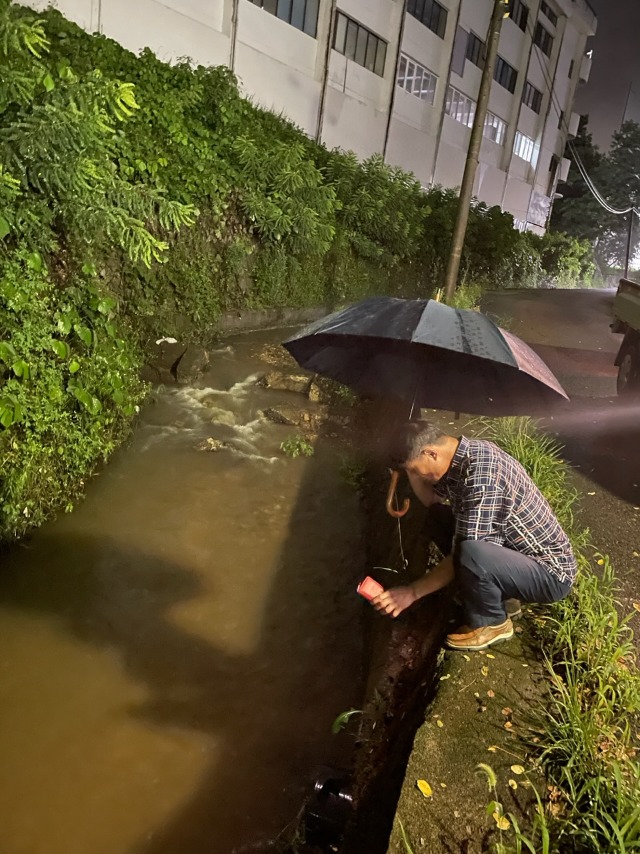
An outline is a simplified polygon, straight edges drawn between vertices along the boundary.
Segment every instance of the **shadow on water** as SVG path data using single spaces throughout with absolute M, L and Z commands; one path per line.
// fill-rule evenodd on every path
M 31 555 L 26 571 L 17 549 L 13 551 L 0 583 L 0 611 L 19 611 L 53 618 L 57 627 L 89 647 L 110 653 L 143 694 L 125 706 L 122 716 L 162 733 L 205 735 L 216 742 L 215 757 L 200 764 L 203 769 L 188 798 L 166 820 L 148 823 L 152 831 L 125 845 L 102 839 L 98 850 L 145 854 L 225 854 L 275 850 L 273 842 L 288 819 L 295 819 L 320 766 L 350 767 L 354 743 L 351 735 L 330 736 L 330 724 L 337 714 L 362 703 L 364 683 L 362 637 L 367 606 L 354 594 L 356 583 L 368 570 L 364 557 L 397 565 L 392 522 L 383 511 L 387 477 L 382 472 L 371 499 L 380 510 L 366 550 L 362 543 L 363 528 L 354 491 L 335 480 L 336 458 L 334 443 L 319 439 L 316 455 L 306 463 L 273 583 L 270 588 L 252 652 L 232 654 L 180 625 L 180 609 L 207 594 L 206 583 L 186 565 L 128 546 L 126 530 L 113 536 L 90 536 L 74 527 L 74 517 L 67 517 L 51 531 L 39 532 L 26 547 Z M 385 768 L 365 805 L 367 822 L 352 829 L 345 852 L 384 851 L 414 729 L 419 724 L 392 707 L 393 761 L 389 764 L 387 737 L 375 748 L 369 775 Z M 379 666 L 387 660 L 386 643 L 396 650 L 396 671 L 423 659 L 414 620 L 383 621 L 375 615 Z M 132 812 L 138 809 L 136 786 L 126 781 L 136 756 L 125 750 L 116 766 L 94 764 L 91 786 L 99 797 L 103 772 L 107 790 L 115 782 L 129 791 Z M 426 547 L 420 523 L 406 531 L 405 548 L 408 556 Z M 72 825 L 65 827 L 72 851 L 82 850 Z M 107 819 L 116 822 L 123 817 L 106 806 Z M 440 627 L 427 633 L 438 647 Z M 402 691 L 409 697 L 415 689 L 409 685 Z M 382 671 L 368 674 L 377 683 Z M 293 649 L 296 667 L 288 669 Z
M 179 616 L 180 608 L 206 594 L 216 597 L 216 579 L 206 581 L 189 567 L 155 553 L 145 553 L 127 544 L 126 534 L 88 534 L 68 516 L 9 553 L 0 583 L 0 609 L 6 613 L 25 612 L 54 618 L 57 627 L 94 648 L 113 653 L 126 675 L 143 687 L 143 696 L 126 708 L 125 715 L 161 732 L 205 735 L 215 744 L 191 795 L 176 808 L 164 809 L 162 824 L 156 824 L 132 846 L 103 845 L 99 850 L 136 854 L 216 854 L 269 850 L 286 820 L 294 820 L 319 764 L 339 765 L 347 759 L 352 744 L 346 736 L 331 737 L 331 723 L 337 714 L 360 703 L 362 695 L 362 604 L 354 590 L 362 574 L 361 523 L 355 490 L 339 481 L 335 449 L 330 441 L 320 438 L 314 458 L 288 463 L 305 468 L 250 651 L 229 652 L 201 633 L 184 629 Z M 129 771 L 126 757 L 116 770 L 93 767 L 96 793 L 101 793 L 101 773 L 119 776 L 118 784 L 126 789 Z M 129 809 L 137 810 L 135 786 L 131 787 Z M 21 557 L 22 547 L 31 551 L 26 569 Z M 73 843 L 74 826 L 64 830 Z M 117 825 L 118 813 L 106 818 Z M 81 850 L 77 844 L 69 844 L 68 851 Z

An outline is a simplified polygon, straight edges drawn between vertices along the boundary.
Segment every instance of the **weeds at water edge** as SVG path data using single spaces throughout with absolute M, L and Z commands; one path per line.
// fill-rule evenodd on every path
M 544 800 L 537 791 L 538 806 L 527 837 L 510 815 L 511 827 L 509 838 L 500 840 L 495 850 L 501 854 L 524 851 L 540 854 L 548 852 L 593 852 L 617 854 L 640 850 L 640 766 L 637 760 L 640 731 L 640 682 L 629 616 L 619 617 L 616 576 L 608 557 L 597 554 L 588 559 L 588 532 L 576 528 L 573 512 L 578 495 L 568 483 L 569 468 L 560 457 L 560 446 L 553 440 L 538 433 L 528 419 L 509 418 L 493 422 L 481 421 L 482 433 L 521 462 L 550 503 L 571 538 L 578 562 L 578 576 L 572 592 L 568 598 L 545 609 L 545 615 L 535 619 L 550 684 L 549 702 L 534 711 L 535 742 L 528 745 L 548 782 Z
M 313 445 L 303 436 L 298 434 L 288 438 L 281 443 L 280 448 L 283 453 L 292 458 L 296 458 L 300 456 L 311 457 L 314 453 Z

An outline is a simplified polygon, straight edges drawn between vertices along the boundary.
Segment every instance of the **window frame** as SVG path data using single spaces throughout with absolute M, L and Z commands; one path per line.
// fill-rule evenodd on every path
M 449 83 L 447 90 L 444 111 L 447 116 L 471 129 L 474 121 L 477 102 Z M 500 117 L 491 111 L 487 111 L 483 127 L 483 137 L 496 144 L 503 145 L 507 136 L 508 124 Z M 496 130 L 495 134 L 486 132 Z
M 556 27 L 558 21 L 558 17 L 557 13 L 553 10 L 545 0 L 542 0 L 540 7 L 540 12 L 545 15 L 547 19 L 553 27 Z
M 498 54 L 496 60 L 493 78 L 496 82 L 512 94 L 514 94 L 517 84 L 518 74 L 518 70 L 511 65 Z
M 436 0 L 408 0 L 406 13 L 409 14 L 434 33 L 440 38 L 444 39 L 448 20 L 448 9 Z
M 332 48 L 345 57 L 378 76 L 383 77 L 386 64 L 388 42 L 366 27 L 337 8 L 336 15 Z M 370 67 L 372 54 L 374 67 Z M 362 53 L 361 60 L 355 57 Z M 348 41 L 353 43 L 348 45 Z
M 553 49 L 554 36 L 552 35 L 540 21 L 537 21 L 533 40 L 534 44 L 548 57 L 550 57 Z
M 530 81 L 526 80 L 523 88 L 522 103 L 534 112 L 539 115 L 542 107 L 542 99 L 543 95 L 541 91 L 536 88 Z
M 535 168 L 539 154 L 539 145 L 530 137 L 519 130 L 517 130 L 514 138 L 513 155 L 528 163 Z
M 530 9 L 522 0 L 512 0 L 512 10 L 509 14 L 509 17 L 513 22 L 518 27 L 524 32 L 526 32 Z
M 292 26 L 299 31 L 313 38 L 317 38 L 317 30 L 319 14 L 319 0 L 248 0 L 254 5 L 276 18 Z M 301 25 L 294 23 L 294 19 L 299 20 Z M 308 13 L 311 8 L 311 17 Z M 315 15 L 312 13 L 315 7 Z
M 401 52 L 399 56 L 398 66 L 396 74 L 396 85 L 409 94 L 413 95 L 430 106 L 434 105 L 436 91 L 439 77 L 425 66 L 415 60 L 406 53 Z M 413 66 L 413 71 L 411 77 L 409 74 L 409 66 Z M 415 83 L 419 78 L 420 82 L 420 86 L 416 88 Z M 411 81 L 411 86 L 406 85 L 409 78 Z M 418 69 L 420 69 L 420 77 L 418 78 Z M 403 62 L 404 64 L 404 75 L 402 70 Z
M 490 111 L 487 111 L 483 130 L 483 137 L 493 142 L 498 145 L 504 145 L 505 140 L 508 127 L 507 122 L 496 114 Z M 495 137 L 487 133 L 488 129 L 494 129 L 497 131 Z
M 486 43 L 473 32 L 469 30 L 467 38 L 467 45 L 465 53 L 465 58 L 481 69 L 483 68 L 486 61 Z

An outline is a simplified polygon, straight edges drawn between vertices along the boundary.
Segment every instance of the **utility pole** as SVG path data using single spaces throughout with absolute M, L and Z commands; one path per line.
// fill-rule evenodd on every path
M 629 276 L 630 260 L 632 245 L 633 228 L 634 216 L 636 212 L 635 208 L 632 207 L 629 213 L 629 220 L 627 238 L 626 246 L 624 278 L 628 279 Z
M 486 43 L 486 55 L 475 114 L 460 192 L 456 221 L 453 234 L 449 259 L 444 284 L 446 302 L 450 303 L 455 293 L 462 251 L 467 227 L 475 177 L 479 159 L 485 121 L 494 71 L 503 17 L 507 7 L 505 0 L 495 0 Z

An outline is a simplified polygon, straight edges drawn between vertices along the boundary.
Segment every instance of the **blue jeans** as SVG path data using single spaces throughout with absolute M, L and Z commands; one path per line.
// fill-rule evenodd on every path
M 561 581 L 545 566 L 532 558 L 514 550 L 481 540 L 465 540 L 460 542 L 454 555 L 455 574 L 459 595 L 467 613 L 467 623 L 471 629 L 487 625 L 498 625 L 506 620 L 505 599 L 515 598 L 528 603 L 548 603 L 560 600 L 570 592 L 572 585 Z M 433 505 L 430 509 L 428 523 L 432 539 L 445 555 L 451 554 L 455 522 L 451 508 L 446 505 Z

